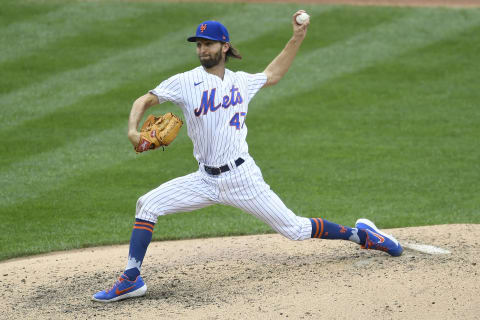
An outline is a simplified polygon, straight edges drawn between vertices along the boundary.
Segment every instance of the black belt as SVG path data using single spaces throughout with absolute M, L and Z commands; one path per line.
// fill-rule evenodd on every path
M 211 167 L 204 165 L 204 168 L 207 173 L 211 175 L 218 175 L 224 172 L 226 172 L 230 170 L 229 166 L 228 165 L 224 165 L 220 167 Z M 237 167 L 246 161 L 241 157 L 235 160 L 235 164 Z

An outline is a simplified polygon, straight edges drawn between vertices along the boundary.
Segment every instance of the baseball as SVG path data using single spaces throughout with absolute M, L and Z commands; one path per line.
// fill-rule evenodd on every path
M 308 20 L 310 16 L 306 13 L 304 13 L 306 12 L 302 13 L 296 17 L 296 21 L 299 25 L 303 24 L 306 20 Z

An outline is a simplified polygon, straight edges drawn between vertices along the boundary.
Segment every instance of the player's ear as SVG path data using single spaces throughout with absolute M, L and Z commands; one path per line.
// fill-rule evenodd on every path
M 223 53 L 225 53 L 226 54 L 230 48 L 230 43 L 226 42 L 227 43 L 223 43 L 222 48 Z

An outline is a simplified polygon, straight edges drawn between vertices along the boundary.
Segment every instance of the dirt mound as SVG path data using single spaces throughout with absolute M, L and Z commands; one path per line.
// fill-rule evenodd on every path
M 90 319 L 94 317 L 124 319 L 128 318 L 149 319 L 169 318 L 180 319 L 280 319 L 359 318 L 363 315 L 383 319 L 479 319 L 480 299 L 478 293 L 480 237 L 480 225 L 442 225 L 388 230 L 411 248 L 415 244 L 427 244 L 451 252 L 442 254 L 429 254 L 407 248 L 401 257 L 393 258 L 382 252 L 361 249 L 352 243 L 343 241 L 313 240 L 294 242 L 277 235 L 267 235 L 156 242 L 150 244 L 143 269 L 143 276 L 149 288 L 146 297 L 106 305 L 89 300 L 94 292 L 111 286 L 125 266 L 128 246 L 103 247 L 55 253 L 21 259 L 15 259 L 0 263 L 1 315 L 7 319 Z

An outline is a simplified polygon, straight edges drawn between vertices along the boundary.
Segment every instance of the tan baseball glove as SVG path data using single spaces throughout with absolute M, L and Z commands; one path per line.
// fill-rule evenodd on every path
M 140 131 L 140 141 L 135 150 L 138 153 L 146 151 L 160 147 L 167 146 L 176 138 L 183 124 L 182 120 L 174 114 L 170 112 L 158 117 L 149 114 Z

